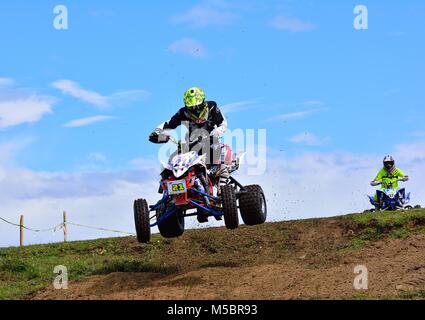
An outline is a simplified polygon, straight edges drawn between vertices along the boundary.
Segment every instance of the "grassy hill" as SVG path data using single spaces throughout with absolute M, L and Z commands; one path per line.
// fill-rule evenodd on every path
M 105 239 L 100 240 L 0 249 L 0 299 L 112 299 L 166 299 L 170 297 L 185 299 L 197 298 L 256 299 L 391 299 L 425 299 L 425 210 L 413 210 L 408 212 L 369 214 L 353 214 L 342 217 L 271 223 L 256 227 L 242 227 L 234 232 L 219 228 L 187 231 L 181 238 L 169 240 L 155 235 L 151 244 L 141 245 L 133 237 Z M 356 264 L 365 264 L 370 269 L 370 290 L 359 292 L 354 290 L 351 284 L 355 276 L 352 270 Z M 53 270 L 58 264 L 68 267 L 70 289 L 62 292 L 52 289 Z M 175 293 L 168 297 L 170 290 Z

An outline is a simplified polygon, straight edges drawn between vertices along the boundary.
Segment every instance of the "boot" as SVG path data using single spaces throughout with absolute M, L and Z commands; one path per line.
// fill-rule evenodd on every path
M 198 209 L 197 214 L 197 221 L 202 224 L 203 223 L 207 223 L 209 221 L 209 217 L 203 212 L 202 213 L 200 209 Z

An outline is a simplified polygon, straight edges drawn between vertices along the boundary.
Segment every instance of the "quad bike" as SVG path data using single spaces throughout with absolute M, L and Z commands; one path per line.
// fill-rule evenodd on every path
M 137 238 L 140 243 L 149 243 L 151 238 L 151 228 L 157 226 L 163 238 L 173 238 L 181 236 L 185 230 L 185 217 L 197 216 L 199 221 L 207 222 L 209 217 L 214 217 L 217 221 L 224 220 L 227 229 L 232 230 L 239 227 L 238 208 L 245 224 L 250 226 L 262 224 L 267 220 L 267 208 L 265 196 L 261 186 L 257 185 L 243 186 L 236 179 L 229 175 L 226 184 L 220 183 L 220 166 L 210 170 L 206 166 L 206 154 L 200 155 L 196 152 L 181 153 L 185 144 L 168 135 L 169 140 L 178 146 L 177 155 L 171 157 L 170 161 L 163 165 L 159 192 L 163 195 L 161 200 L 150 207 L 145 199 L 139 199 L 134 202 L 134 214 Z M 229 167 L 229 174 L 238 170 L 242 155 L 232 155 L 230 147 L 223 145 L 219 146 L 226 152 L 222 153 L 226 159 L 220 159 Z M 199 141 L 188 144 L 192 146 Z
M 374 196 L 368 196 L 370 202 L 375 208 L 370 210 L 366 210 L 365 212 L 388 211 L 408 210 L 413 209 L 419 209 L 422 207 L 418 205 L 414 207 L 410 204 L 410 193 L 406 193 L 405 188 L 388 188 L 390 189 L 378 190 L 377 195 L 378 201 L 376 202 Z

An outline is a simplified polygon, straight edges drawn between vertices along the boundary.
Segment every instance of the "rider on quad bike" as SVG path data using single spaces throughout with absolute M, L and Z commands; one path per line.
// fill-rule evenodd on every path
M 410 178 L 400 169 L 396 166 L 394 158 L 389 155 L 384 158 L 383 163 L 383 167 L 378 173 L 375 179 L 371 182 L 371 186 L 377 186 L 382 185 L 380 190 L 391 189 L 398 189 L 399 187 L 398 181 L 407 182 Z M 379 211 L 380 205 L 378 195 L 377 191 L 374 198 L 375 202 L 375 206 Z
M 161 134 L 166 130 L 175 129 L 183 124 L 188 124 L 188 129 L 189 141 L 199 141 L 194 145 L 190 145 L 194 151 L 199 151 L 200 154 L 205 151 L 204 145 L 208 145 L 207 168 L 219 173 L 219 177 L 218 186 L 226 184 L 230 176 L 228 165 L 225 161 L 221 161 L 222 158 L 228 158 L 232 156 L 230 148 L 219 143 L 219 139 L 224 135 L 227 129 L 227 121 L 215 101 L 206 101 L 206 94 L 201 88 L 193 87 L 184 92 L 184 99 L 185 107 L 181 108 L 171 119 L 158 127 L 149 137 L 149 141 L 153 143 L 167 143 L 169 139 L 168 135 Z M 199 215 L 197 220 L 201 223 L 208 222 L 207 218 L 203 215 Z M 205 180 L 204 188 L 210 188 Z

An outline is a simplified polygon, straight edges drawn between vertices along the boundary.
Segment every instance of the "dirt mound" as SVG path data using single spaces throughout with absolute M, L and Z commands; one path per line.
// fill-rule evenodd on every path
M 56 290 L 48 288 L 36 294 L 33 299 L 231 299 L 317 299 L 390 298 L 395 297 L 422 298 L 425 291 L 425 235 L 420 233 L 410 234 L 398 239 L 389 238 L 358 244 L 356 237 L 360 235 L 365 238 L 359 225 L 340 218 L 333 218 L 269 224 L 253 228 L 245 227 L 233 232 L 228 232 L 223 229 L 196 230 L 186 233 L 183 237 L 170 241 L 163 259 L 162 264 L 175 267 L 175 271 L 167 273 L 137 272 L 113 272 L 106 275 L 88 277 L 80 281 L 70 283 L 68 290 Z M 354 268 L 359 265 L 366 266 L 369 272 L 369 289 L 365 291 L 355 291 L 353 284 L 355 276 Z M 134 239 L 128 237 L 127 244 L 142 259 L 149 247 L 137 245 Z

